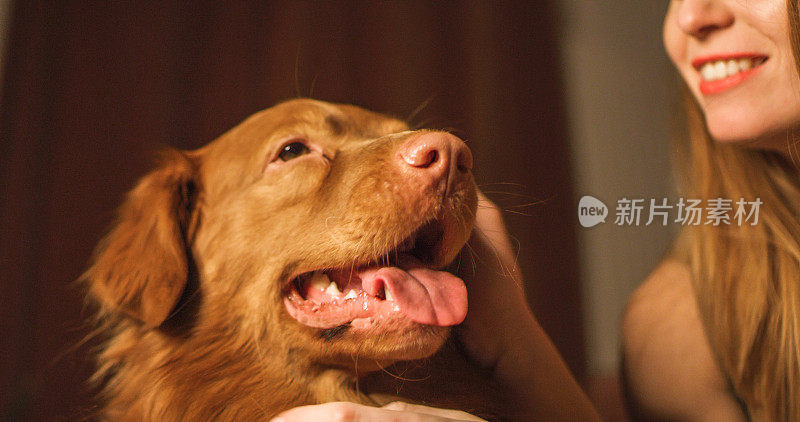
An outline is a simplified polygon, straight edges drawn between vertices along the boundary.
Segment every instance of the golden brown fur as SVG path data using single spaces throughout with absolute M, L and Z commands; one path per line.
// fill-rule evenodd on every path
M 297 405 L 343 400 L 369 404 L 402 392 L 396 384 L 374 375 L 358 384 L 358 377 L 400 361 L 426 358 L 441 348 L 448 336 L 449 328 L 417 325 L 376 335 L 348 333 L 332 340 L 290 318 L 284 309 L 281 290 L 292 276 L 311 269 L 355 265 L 379 258 L 426 221 L 439 218 L 444 229 L 443 247 L 431 264 L 439 268 L 454 258 L 470 233 L 476 204 L 475 189 L 471 176 L 445 197 L 433 190 L 409 189 L 388 163 L 399 143 L 416 133 L 401 121 L 354 107 L 301 99 L 289 101 L 256 114 L 200 150 L 169 152 L 159 167 L 143 178 L 122 205 L 117 223 L 97 249 L 93 264 L 84 276 L 91 300 L 99 305 L 99 321 L 109 338 L 98 358 L 96 381 L 103 383 L 104 419 L 118 420 L 264 420 Z M 430 403 L 462 404 L 464 410 L 481 410 L 471 393 L 489 388 L 485 375 L 457 361 L 447 376 L 440 370 L 426 372 L 425 381 L 410 382 L 409 395 L 421 399 L 437 380 L 447 380 L 439 394 L 427 395 Z M 281 141 L 296 134 L 316 140 L 334 160 L 303 160 L 279 172 L 264 171 L 267 159 Z M 453 371 L 474 383 L 465 385 L 454 378 Z M 414 362 L 418 374 L 426 365 Z

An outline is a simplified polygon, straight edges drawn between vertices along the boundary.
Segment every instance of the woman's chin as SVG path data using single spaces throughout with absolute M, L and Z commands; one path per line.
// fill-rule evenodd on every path
M 736 145 L 749 148 L 782 151 L 786 150 L 789 142 L 792 138 L 789 131 L 784 128 L 776 128 L 760 124 L 747 124 L 747 122 L 740 122 L 726 121 L 716 122 L 710 119 L 707 123 L 708 130 L 711 138 L 719 144 L 730 145 Z

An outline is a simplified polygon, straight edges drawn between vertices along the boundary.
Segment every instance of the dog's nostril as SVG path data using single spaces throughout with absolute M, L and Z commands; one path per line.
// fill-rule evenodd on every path
M 436 163 L 439 159 L 440 152 L 434 148 L 422 148 L 407 154 L 403 154 L 404 161 L 411 166 L 421 168 L 426 168 Z
M 423 164 L 418 167 L 428 167 L 432 165 L 438 161 L 439 157 L 439 153 L 436 149 L 432 149 L 426 154 L 425 158 L 422 163 Z
M 473 158 L 471 152 L 465 147 L 459 149 L 456 159 L 456 167 L 458 171 L 462 173 L 466 173 L 472 170 L 473 166 Z

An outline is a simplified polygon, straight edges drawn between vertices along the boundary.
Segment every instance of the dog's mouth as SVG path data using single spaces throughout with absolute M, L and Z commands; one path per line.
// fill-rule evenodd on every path
M 376 324 L 391 322 L 415 322 L 421 324 L 437 326 L 449 326 L 461 323 L 466 316 L 467 308 L 466 288 L 462 280 L 451 274 L 432 267 L 434 262 L 438 262 L 443 249 L 444 229 L 438 219 L 421 226 L 412 234 L 388 252 L 369 261 L 338 268 L 321 269 L 303 273 L 291 280 L 284 291 L 284 301 L 289 314 L 300 323 L 314 328 L 327 329 L 344 326 L 359 328 L 368 328 Z

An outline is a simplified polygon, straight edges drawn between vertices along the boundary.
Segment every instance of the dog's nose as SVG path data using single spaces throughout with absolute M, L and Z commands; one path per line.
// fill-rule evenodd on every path
M 439 180 L 446 178 L 449 186 L 457 179 L 472 170 L 473 158 L 470 150 L 461 139 L 447 132 L 426 132 L 409 139 L 399 148 L 399 157 L 401 161 L 401 166 L 416 173 L 423 172 L 429 176 Z

